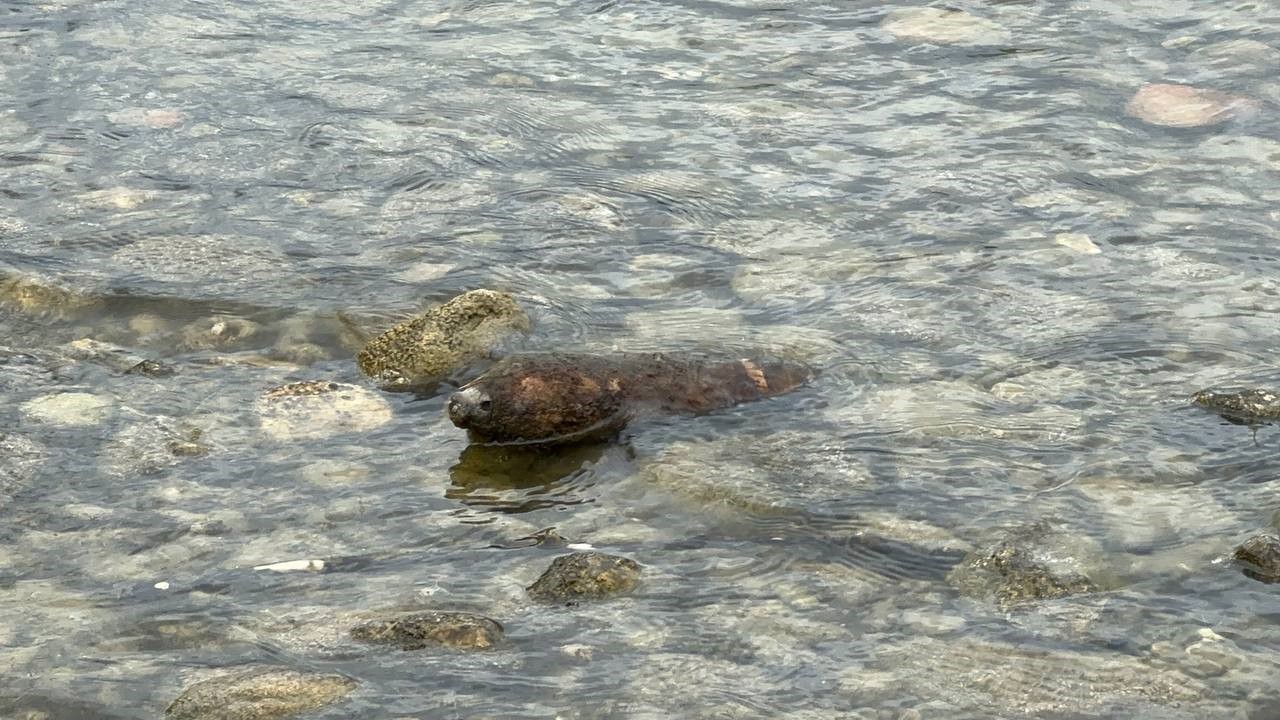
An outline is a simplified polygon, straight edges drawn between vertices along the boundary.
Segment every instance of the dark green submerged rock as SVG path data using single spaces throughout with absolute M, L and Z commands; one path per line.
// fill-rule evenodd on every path
M 595 552 L 579 552 L 554 559 L 550 567 L 526 590 L 534 600 L 551 603 L 610 598 L 630 592 L 639 584 L 641 566 L 631 559 Z
M 254 669 L 204 680 L 187 687 L 166 709 L 165 714 L 171 720 L 271 720 L 289 717 L 326 706 L 344 697 L 356 687 L 356 681 L 342 675 L 302 672 L 284 668 L 259 667 Z
M 374 620 L 353 627 L 350 632 L 352 637 L 368 643 L 390 645 L 403 650 L 414 650 L 435 646 L 439 646 L 462 650 L 480 650 L 492 648 L 503 639 L 503 628 L 498 622 L 483 616 L 458 612 L 421 612 Z

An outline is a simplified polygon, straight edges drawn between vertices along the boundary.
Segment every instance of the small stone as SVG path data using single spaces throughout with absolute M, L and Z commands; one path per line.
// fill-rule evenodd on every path
M 1126 106 L 1126 112 L 1130 115 L 1151 124 L 1178 128 L 1191 128 L 1215 125 L 1230 120 L 1246 117 L 1260 111 L 1261 105 L 1257 100 L 1216 90 L 1176 84 L 1149 84 L 1139 89 Z
M 125 370 L 125 374 L 135 374 L 158 378 L 174 376 L 177 372 L 175 367 L 161 362 L 149 359 L 143 359 Z
M 460 650 L 476 650 L 491 649 L 503 639 L 503 628 L 498 622 L 482 616 L 457 612 L 425 612 L 366 622 L 351 629 L 352 638 L 366 642 L 391 645 L 404 650 L 415 650 L 433 646 L 442 646 Z
M 89 393 L 75 392 L 67 392 L 58 394 L 43 396 L 23 403 L 22 408 L 24 414 L 31 418 L 51 425 L 71 427 L 82 427 L 100 424 L 108 416 L 112 403 L 111 399 Z
M 170 583 L 166 581 L 161 581 L 154 584 L 153 588 L 160 590 L 166 590 L 170 589 Z
M 1101 249 L 1086 235 L 1081 233 L 1058 233 L 1054 239 L 1057 244 L 1075 251 L 1082 254 L 1092 255 L 1101 253 Z
M 881 28 L 898 39 L 915 40 L 939 44 L 990 45 L 1005 43 L 1011 39 L 1007 29 L 992 21 L 958 10 L 929 7 L 895 9 L 882 21 Z
M 1265 583 L 1280 583 L 1280 535 L 1268 532 L 1256 535 L 1248 539 L 1234 550 L 1233 556 L 1240 565 L 1244 574 L 1249 577 Z
M 328 381 L 309 381 L 281 386 L 268 391 L 256 404 L 262 428 L 272 438 L 283 441 L 323 438 L 341 434 L 365 432 L 387 424 L 394 417 L 390 406 L 380 395 L 359 386 Z
M 342 675 L 307 673 L 281 668 L 259 668 L 244 672 L 204 680 L 189 686 L 166 708 L 165 715 L 173 720 L 270 720 L 287 717 L 326 706 L 349 694 L 358 683 Z
M 556 558 L 548 569 L 531 585 L 526 590 L 533 599 L 543 602 L 571 602 L 584 599 L 602 599 L 628 593 L 638 585 L 641 569 L 638 563 L 629 559 L 597 552 L 578 552 Z

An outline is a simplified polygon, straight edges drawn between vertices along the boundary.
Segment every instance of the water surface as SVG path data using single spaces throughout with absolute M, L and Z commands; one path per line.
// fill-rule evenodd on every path
M 349 674 L 360 688 L 314 718 L 1261 718 L 1273 713 L 1280 601 L 1222 559 L 1239 541 L 1274 522 L 1277 431 L 1230 425 L 1186 405 L 1191 391 L 1214 385 L 1277 385 L 1280 235 L 1280 9 L 1266 2 L 950 2 L 982 23 L 967 43 L 895 36 L 883 23 L 910 3 L 835 2 L 143 2 L 0 2 L 0 394 L 0 667 L 0 711 L 19 718 L 151 718 L 206 670 L 258 663 Z M 473 286 L 512 291 L 535 317 L 529 349 L 776 351 L 807 359 L 823 373 L 803 392 L 701 418 L 643 422 L 621 444 L 544 459 L 480 459 L 442 415 L 443 396 L 381 395 L 357 375 L 347 318 L 374 330 Z M 959 595 L 945 577 L 963 555 L 1010 527 L 1053 521 L 1090 548 L 1103 591 L 1010 609 Z M 510 644 L 491 653 L 382 652 L 343 640 L 354 613 L 419 607 L 476 611 L 504 622 Z M 630 598 L 564 609 L 533 604 L 522 591 L 562 549 L 515 542 L 552 525 L 561 536 L 642 562 L 645 584 Z M 269 431 L 260 398 L 280 383 L 320 378 L 365 385 L 372 421 L 296 438 Z M 1259 99 L 1260 114 L 1208 128 L 1169 130 L 1124 115 L 1126 99 L 1150 82 L 1192 83 Z M 168 378 L 135 373 L 67 345 L 87 337 L 172 366 Z M 254 566 L 313 557 L 329 563 L 323 573 L 254 571 Z

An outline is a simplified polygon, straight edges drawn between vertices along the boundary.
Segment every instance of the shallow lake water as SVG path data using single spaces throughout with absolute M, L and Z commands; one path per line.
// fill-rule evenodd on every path
M 1280 429 L 1229 424 L 1188 401 L 1202 387 L 1280 386 L 1280 4 L 1254 0 L 966 1 L 945 4 L 752 0 L 107 2 L 0 2 L 0 716 L 36 720 L 158 718 L 186 686 L 230 669 L 259 665 L 348 676 L 356 689 L 307 718 L 1061 718 L 1280 718 L 1280 595 L 1230 562 L 1233 547 L 1276 523 Z M 785 354 L 820 370 L 802 391 L 708 415 L 639 421 L 616 444 L 531 456 L 473 447 L 442 413 L 447 390 L 420 395 L 382 392 L 354 367 L 359 327 L 374 331 L 477 286 L 512 292 L 534 319 L 522 349 Z M 1090 579 L 1088 591 L 1011 604 L 967 590 L 952 572 L 969 554 L 1037 527 L 1055 534 L 1048 558 Z M 354 643 L 347 630 L 370 612 L 461 609 L 501 621 L 507 640 L 491 651 L 391 650 Z M 524 590 L 566 547 L 526 539 L 551 526 L 560 537 L 640 562 L 642 584 L 626 597 L 569 606 L 534 603 Z M 1247 98 L 1251 111 L 1200 127 L 1168 127 L 1125 112 L 1133 93 L 1150 83 L 1182 83 Z M 292 417 L 263 399 L 274 386 L 312 379 L 356 385 L 338 415 Z M 144 358 L 164 372 L 129 372 Z

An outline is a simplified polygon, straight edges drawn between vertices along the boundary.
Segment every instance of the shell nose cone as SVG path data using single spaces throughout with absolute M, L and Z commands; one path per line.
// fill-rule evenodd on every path
M 453 393 L 448 401 L 447 412 L 452 422 L 458 427 L 465 428 L 474 420 L 479 419 L 486 415 L 490 407 L 489 399 L 485 394 L 476 388 L 466 388 Z

